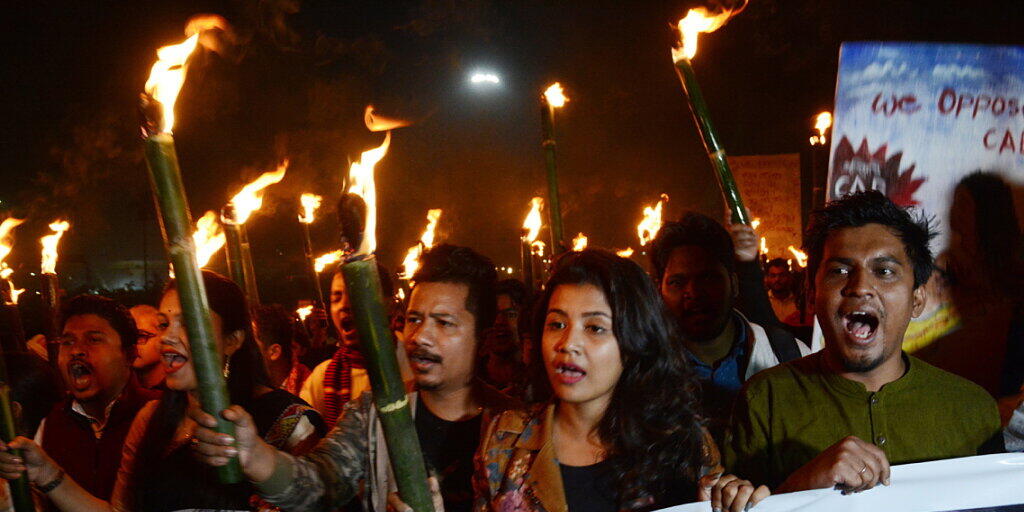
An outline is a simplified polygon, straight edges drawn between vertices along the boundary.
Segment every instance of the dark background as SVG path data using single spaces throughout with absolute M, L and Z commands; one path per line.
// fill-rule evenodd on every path
M 195 13 L 216 13 L 228 18 L 239 38 L 238 45 L 226 54 L 198 53 L 178 103 L 175 136 L 194 218 L 223 204 L 243 183 L 287 156 L 292 164 L 285 181 L 269 189 L 264 208 L 248 224 L 264 301 L 293 301 L 305 293 L 296 206 L 299 193 L 311 190 L 327 198 L 313 233 L 318 254 L 338 247 L 333 207 L 350 160 L 383 139 L 362 126 L 363 107 L 372 102 L 382 114 L 413 120 L 415 125 L 394 132 L 390 153 L 378 167 L 380 258 L 394 269 L 421 233 L 427 208 L 444 208 L 439 239 L 478 248 L 500 266 L 517 265 L 517 234 L 530 198 L 545 192 L 538 98 L 546 84 L 561 80 L 571 100 L 558 119 L 560 174 L 566 237 L 585 231 L 593 245 L 637 248 L 635 227 L 643 207 L 668 192 L 667 219 L 689 208 L 718 216 L 723 209 L 711 170 L 671 64 L 672 24 L 699 2 L 523 1 L 161 1 L 28 2 L 5 6 L 3 107 L 0 129 L 0 211 L 30 218 L 16 233 L 16 251 L 8 258 L 20 286 L 35 288 L 30 273 L 38 271 L 38 238 L 52 218 L 69 217 L 73 227 L 63 240 L 59 268 L 66 289 L 125 287 L 124 270 L 144 264 L 152 277 L 166 276 L 163 250 L 141 154 L 135 105 L 159 46 L 180 42 L 185 21 Z M 1024 10 L 1019 0 L 929 1 L 752 0 L 747 9 L 718 32 L 703 36 L 694 66 L 729 154 L 807 153 L 813 115 L 831 106 L 840 42 L 854 40 L 905 40 L 1021 44 Z M 483 92 L 467 85 L 470 71 L 491 68 L 504 79 L 501 88 Z M 213 268 L 223 268 L 222 256 L 215 256 Z

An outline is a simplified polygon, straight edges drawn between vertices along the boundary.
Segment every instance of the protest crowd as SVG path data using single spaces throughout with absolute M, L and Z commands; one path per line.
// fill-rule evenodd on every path
M 654 227 L 644 256 L 561 240 L 553 225 L 550 261 L 532 258 L 526 241 L 521 278 L 510 277 L 477 248 L 428 240 L 419 245 L 414 272 L 401 281 L 373 257 L 370 195 L 349 191 L 337 206 L 344 247 L 321 274 L 309 269 L 321 296 L 298 304 L 262 304 L 251 287 L 229 231 L 245 223 L 238 201 L 223 217 L 229 276 L 208 269 L 172 238 L 175 208 L 158 177 L 168 158 L 146 149 L 173 272 L 154 303 L 130 303 L 95 293 L 60 297 L 51 333 L 12 334 L 21 326 L 10 294 L 0 324 L 8 403 L 14 436 L 0 447 L 0 512 L 19 511 L 18 493 L 28 488 L 30 505 L 40 511 L 424 511 L 409 489 L 410 473 L 434 511 L 651 511 L 704 500 L 712 511 L 746 511 L 774 495 L 827 488 L 850 496 L 891 485 L 894 466 L 1024 450 L 1024 244 L 1009 185 L 998 173 L 973 170 L 956 184 L 948 247 L 940 253 L 932 246 L 940 228 L 930 215 L 869 187 L 821 202 L 804 229 L 801 262 L 763 256 L 760 235 L 725 179 L 720 183 L 729 210 L 722 219 L 689 210 Z M 908 329 L 927 309 L 937 280 L 953 297 L 965 325 L 984 317 L 987 345 L 966 346 L 955 337 L 910 350 Z M 158 115 L 145 122 L 146 144 L 167 144 L 170 133 Z M 218 411 L 208 405 L 217 391 L 227 399 Z M 407 431 L 394 418 L 410 413 Z M 378 130 L 368 108 L 366 126 Z M 994 322 L 987 312 L 1007 311 Z

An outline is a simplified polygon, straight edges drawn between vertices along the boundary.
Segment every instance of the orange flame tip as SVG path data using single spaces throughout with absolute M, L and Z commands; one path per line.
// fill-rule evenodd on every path
M 791 245 L 786 248 L 795 258 L 798 266 L 802 268 L 806 268 L 808 258 L 807 254 L 802 251 Z
M 627 248 L 622 250 L 616 251 L 616 255 L 620 257 L 626 258 L 630 258 L 634 253 L 634 251 L 631 247 L 627 247 Z
M 252 213 L 262 208 L 264 188 L 279 182 L 284 178 L 290 161 L 285 160 L 273 171 L 264 172 L 256 179 L 243 187 L 230 201 L 234 208 L 235 215 L 234 220 L 239 225 L 245 224 Z
M 358 254 L 368 255 L 373 253 L 376 248 L 376 225 L 377 217 L 375 179 L 375 167 L 386 155 L 390 146 L 391 132 L 388 131 L 382 144 L 375 148 L 364 151 L 361 155 L 360 160 L 352 163 L 349 170 L 349 180 L 350 184 L 348 192 L 360 196 L 366 204 L 366 215 L 363 239 L 361 245 L 357 250 Z
M 543 257 L 546 245 L 543 241 L 537 240 L 531 243 L 531 253 L 539 257 Z
M 373 106 L 369 105 L 365 108 L 364 118 L 364 122 L 368 130 L 372 132 L 376 132 L 387 131 L 408 126 L 412 123 L 408 121 L 395 119 L 377 115 Z
M 637 226 L 637 231 L 641 246 L 644 246 L 656 237 L 662 226 L 662 215 L 663 205 L 669 199 L 667 194 L 661 194 L 661 200 L 653 207 L 645 206 L 643 210 L 643 218 Z
M 342 250 L 339 249 L 322 255 L 316 258 L 314 262 L 314 266 L 315 272 L 320 273 L 324 271 L 327 266 L 340 261 L 343 254 Z
M 402 264 L 404 270 L 398 276 L 403 279 L 411 279 L 420 266 L 419 259 L 424 250 L 431 248 L 434 244 L 435 230 L 442 213 L 442 209 L 429 209 L 427 216 L 427 225 L 422 235 L 418 244 L 410 248 Z
M 57 248 L 63 233 L 69 229 L 70 225 L 67 221 L 61 220 L 49 224 L 49 227 L 53 233 L 42 237 L 40 241 L 42 247 L 41 256 L 41 273 L 46 274 L 56 274 L 55 270 L 58 257 L 58 252 Z
M 570 100 L 565 96 L 563 88 L 559 82 L 555 82 L 546 89 L 543 94 L 547 103 L 550 107 L 557 108 L 563 107 L 565 103 Z
M 195 248 L 197 263 L 200 268 L 204 267 L 208 264 L 210 259 L 225 245 L 226 237 L 218 220 L 217 214 L 213 211 L 208 211 L 196 222 L 196 229 L 193 235 L 193 241 Z
M 531 199 L 531 209 L 524 220 L 523 229 L 528 231 L 524 237 L 526 241 L 532 243 L 537 239 L 542 225 L 541 211 L 543 207 L 544 201 L 542 197 L 535 197 Z
M 832 117 L 831 113 L 827 111 L 823 111 L 816 116 L 815 127 L 819 134 L 819 137 L 823 142 L 825 138 L 825 131 L 832 126 Z
M 580 232 L 573 240 L 573 251 L 577 252 L 582 251 L 586 249 L 588 245 L 588 237 L 584 233 Z
M 313 307 L 311 304 L 306 306 L 297 308 L 296 313 L 300 320 L 301 321 L 305 321 L 306 318 L 312 313 Z
M 314 222 L 315 218 L 315 213 L 322 203 L 322 197 L 311 193 L 303 193 L 300 197 L 300 202 L 303 212 L 299 217 L 299 221 L 306 224 L 310 224 Z
M 697 52 L 699 33 L 711 33 L 725 25 L 731 18 L 744 10 L 748 0 L 744 0 L 739 7 L 728 9 L 723 9 L 717 13 L 712 13 L 703 7 L 694 8 L 689 10 L 684 18 L 679 20 L 677 27 L 680 38 L 678 45 L 672 49 L 673 61 L 677 63 L 683 60 L 692 60 Z

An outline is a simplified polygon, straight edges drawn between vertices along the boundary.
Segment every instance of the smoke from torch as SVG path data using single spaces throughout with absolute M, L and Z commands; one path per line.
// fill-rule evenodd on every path
M 419 243 L 409 249 L 405 258 L 402 264 L 404 270 L 398 276 L 403 279 L 411 279 L 420 266 L 420 262 L 419 258 L 426 249 L 430 249 L 434 245 L 435 232 L 438 222 L 442 214 L 442 209 L 429 209 L 427 216 L 427 224 Z
M 661 200 L 653 207 L 645 206 L 643 210 L 643 219 L 637 226 L 637 231 L 641 246 L 644 246 L 656 237 L 662 226 L 662 216 L 663 204 L 669 200 L 668 194 L 661 194 Z
M 41 273 L 46 274 L 56 274 L 55 270 L 58 257 L 58 244 L 65 231 L 69 229 L 70 225 L 67 221 L 61 220 L 49 224 L 49 227 L 53 233 L 42 237 L 40 241 L 42 247 L 41 256 Z

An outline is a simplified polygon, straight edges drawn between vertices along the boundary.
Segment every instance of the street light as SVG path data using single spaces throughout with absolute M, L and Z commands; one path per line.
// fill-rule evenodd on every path
M 472 74 L 469 79 L 470 83 L 477 86 L 493 86 L 500 85 L 501 81 L 500 77 L 496 73 L 488 71 L 477 71 Z

